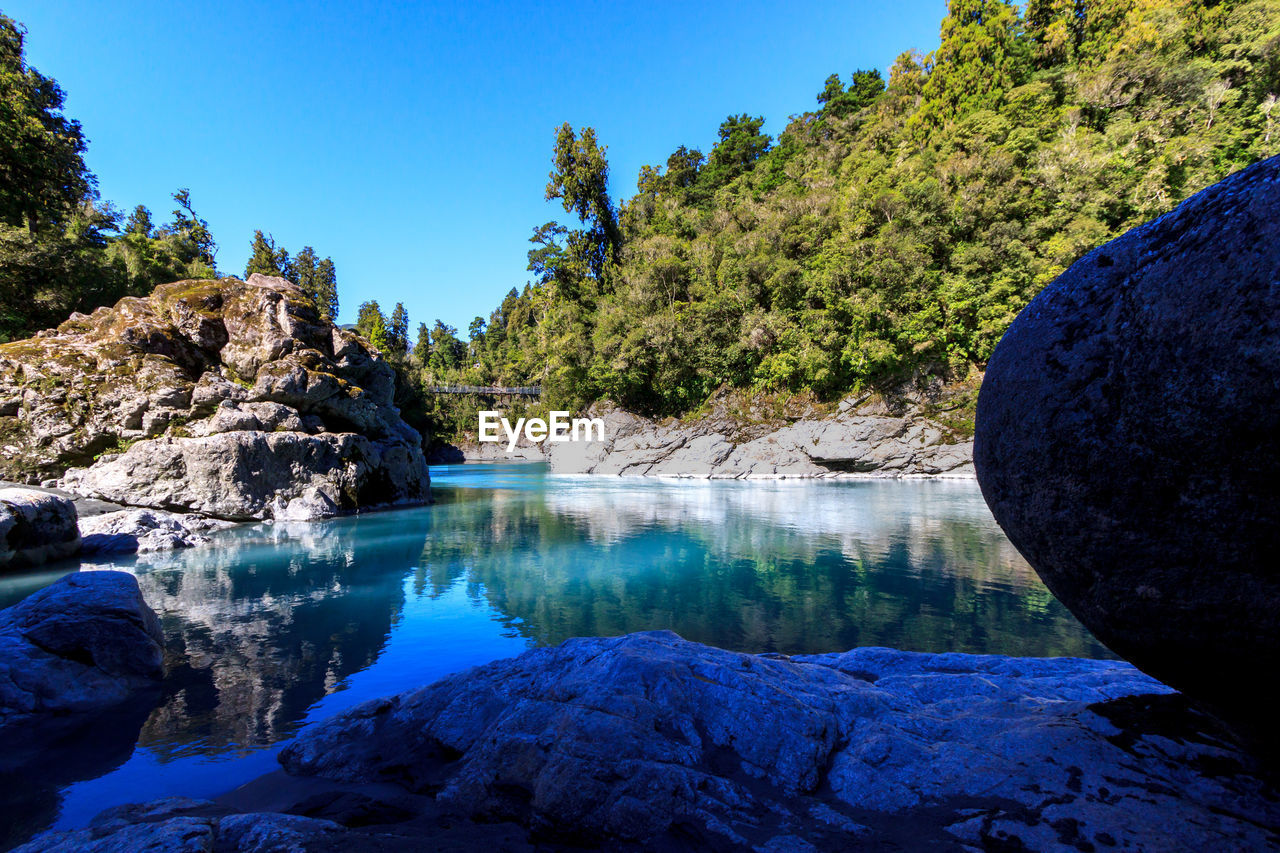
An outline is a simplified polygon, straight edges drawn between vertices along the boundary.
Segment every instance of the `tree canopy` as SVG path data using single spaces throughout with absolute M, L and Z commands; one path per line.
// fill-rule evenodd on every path
M 636 195 L 618 204 L 607 199 L 607 152 L 592 129 L 558 128 L 547 198 L 560 198 L 579 223 L 548 222 L 534 230 L 529 284 L 511 290 L 489 316 L 472 325 L 465 358 L 454 367 L 439 359 L 423 368 L 433 381 L 513 385 L 542 383 L 544 405 L 572 409 L 605 397 L 648 415 L 678 415 L 697 408 L 718 388 L 817 395 L 822 400 L 933 376 L 952 383 L 975 379 L 1010 321 L 1040 289 L 1085 252 L 1256 160 L 1280 153 L 1280 0 L 1032 0 L 1024 9 L 1003 0 L 952 0 L 940 25 L 941 45 L 932 54 L 901 53 L 885 80 L 875 69 L 827 77 L 818 92 L 818 110 L 798 113 L 775 139 L 750 112 L 728 116 L 709 155 L 686 144 L 639 173 Z M 606 224 L 616 220 L 616 237 L 601 241 Z M 456 424 L 475 423 L 469 411 Z

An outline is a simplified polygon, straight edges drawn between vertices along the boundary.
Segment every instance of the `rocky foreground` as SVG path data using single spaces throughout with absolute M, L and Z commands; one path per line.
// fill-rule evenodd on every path
M 872 849 L 1262 849 L 1280 843 L 1280 801 L 1255 763 L 1216 726 L 1167 688 L 1122 662 L 912 653 L 876 648 L 793 658 L 739 654 L 684 641 L 668 631 L 605 639 L 580 639 L 460 673 L 426 688 L 365 704 L 305 732 L 280 755 L 284 769 L 216 801 L 166 800 L 109 810 L 81 831 L 42 834 L 22 851 L 256 849 L 358 850 L 592 847 L 610 849 L 845 850 L 862 845 Z
M 316 518 L 381 505 L 426 501 L 429 481 L 418 434 L 404 423 L 393 404 L 394 372 L 361 338 L 322 319 L 310 299 L 286 280 L 255 275 L 248 280 L 184 281 L 162 286 L 146 298 L 128 298 L 28 339 L 0 345 L 0 478 L 30 484 L 55 481 L 68 492 L 134 507 L 199 514 L 229 520 Z

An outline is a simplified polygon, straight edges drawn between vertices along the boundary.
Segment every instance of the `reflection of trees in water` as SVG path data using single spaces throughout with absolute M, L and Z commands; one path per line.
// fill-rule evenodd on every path
M 442 533 L 427 538 L 414 590 L 438 594 L 461 579 L 536 641 L 550 644 L 577 635 L 608 635 L 668 627 L 693 640 L 751 651 L 819 652 L 873 644 L 920 650 L 1099 656 L 1108 654 L 1048 592 L 995 525 L 972 484 L 911 483 L 799 484 L 609 483 L 609 487 L 551 481 L 549 491 L 447 492 L 433 510 L 432 527 Z
M 162 616 L 170 665 L 166 681 L 167 695 L 145 724 L 139 741 L 162 757 L 177 751 L 224 753 L 230 745 L 249 750 L 289 737 L 309 706 L 335 689 L 348 677 L 370 666 L 380 654 L 403 607 L 403 579 L 422 551 L 424 536 L 420 526 L 388 523 L 392 516 L 382 515 L 322 525 L 273 525 L 217 539 L 213 546 L 156 559 L 150 566 L 138 565 L 137 574 L 144 597 Z

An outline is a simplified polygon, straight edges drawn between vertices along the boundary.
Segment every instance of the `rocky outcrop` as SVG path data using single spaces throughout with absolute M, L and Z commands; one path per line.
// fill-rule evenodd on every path
M 1213 720 L 1189 708 L 1181 697 L 1123 662 L 912 653 L 875 648 L 807 657 L 758 656 L 721 651 L 659 632 L 608 639 L 579 639 L 458 674 L 424 689 L 367 703 L 304 732 L 280 757 L 289 775 L 273 774 L 223 801 L 344 824 L 344 828 L 300 824 L 303 839 L 342 838 L 341 849 L 358 850 L 402 826 L 426 846 L 437 833 L 491 831 L 494 824 L 521 827 L 509 850 L 534 842 L 615 849 L 801 850 L 894 849 L 1263 849 L 1280 841 L 1280 805 L 1250 759 L 1225 739 Z M 61 850 L 158 829 L 140 815 L 169 808 L 162 802 L 102 816 L 88 833 L 47 833 L 26 851 Z M 280 816 L 248 814 L 239 819 L 272 832 Z
M 72 501 L 66 498 L 31 489 L 15 488 L 2 488 L 0 492 L 0 568 L 31 566 L 71 556 L 77 552 L 80 546 L 76 509 Z
M 1052 591 L 1096 636 L 1121 655 L 1268 740 L 1276 740 L 1270 709 L 1258 692 L 1258 674 L 1280 667 L 1280 460 L 1280 158 L 1273 157 L 1208 188 L 1165 215 L 1091 252 L 1050 285 L 1020 314 L 993 353 L 978 403 L 976 459 L 980 485 L 997 521 Z
M 0 725 L 44 714 L 96 711 L 123 703 L 137 691 L 155 685 L 163 675 L 162 658 L 163 637 L 157 616 L 144 602 L 134 577 L 121 571 L 75 572 L 0 612 Z
M 717 400 L 708 416 L 684 421 L 656 422 L 607 405 L 593 406 L 586 415 L 601 417 L 605 424 L 605 440 L 548 442 L 539 445 L 521 444 L 508 454 L 505 443 L 463 445 L 458 454 L 467 461 L 513 461 L 546 458 L 553 473 L 712 479 L 762 479 L 936 476 L 971 479 L 972 442 L 955 430 L 930 417 L 917 402 L 889 402 L 882 396 L 865 395 L 844 401 L 835 413 L 786 416 L 731 413 Z
M 81 538 L 81 556 L 88 557 L 133 553 L 146 553 L 201 546 L 209 543 L 208 533 L 233 526 L 234 523 L 192 514 L 177 514 L 156 510 L 126 510 L 89 517 L 79 523 Z
M 356 335 L 321 319 L 311 301 L 289 281 L 255 275 L 248 280 L 186 281 L 163 286 L 146 298 L 128 298 L 27 340 L 0 345 L 0 476 L 32 483 L 62 476 L 61 485 L 72 492 L 128 505 L 200 513 L 234 520 L 318 517 L 376 505 L 421 502 L 427 498 L 428 479 L 418 434 L 403 422 L 393 404 L 394 371 Z

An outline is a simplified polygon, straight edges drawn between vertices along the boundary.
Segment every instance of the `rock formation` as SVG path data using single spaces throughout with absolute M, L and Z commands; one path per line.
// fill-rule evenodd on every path
M 304 732 L 280 756 L 289 776 L 273 773 L 214 804 L 172 800 L 108 811 L 86 831 L 42 835 L 23 851 L 118 850 L 147 838 L 180 838 L 181 818 L 198 819 L 211 840 L 249 824 L 270 838 L 289 820 L 265 811 L 295 814 L 293 842 L 307 849 L 393 849 L 396 835 L 436 849 L 472 849 L 492 843 L 499 828 L 519 828 L 502 849 L 522 850 L 540 844 L 647 850 L 1047 849 L 1263 849 L 1280 841 L 1280 804 L 1249 758 L 1224 740 L 1213 719 L 1188 708 L 1181 697 L 1123 662 L 908 653 L 879 648 L 796 658 L 739 654 L 686 642 L 669 632 L 577 640 L 457 674 L 421 690 L 367 703 Z M 236 804 L 258 814 L 227 815 Z
M 594 406 L 586 415 L 601 417 L 605 424 L 605 440 L 531 444 L 522 440 L 510 454 L 505 443 L 467 444 L 452 457 L 437 449 L 438 461 L 518 461 L 546 458 L 553 473 L 715 479 L 793 479 L 867 477 L 945 477 L 972 479 L 972 441 L 927 415 L 919 400 L 888 399 L 867 394 L 844 401 L 834 414 L 812 412 L 788 417 L 770 413 L 729 412 L 723 399 L 716 399 L 706 416 L 685 421 L 656 422 L 605 404 Z
M 138 690 L 155 685 L 162 676 L 162 632 L 157 616 L 144 602 L 134 576 L 120 571 L 72 573 L 0 613 L 0 725 L 43 714 L 96 711 L 123 703 Z
M 1051 284 L 1020 314 L 993 353 L 979 397 L 975 460 L 981 488 L 998 522 L 1050 588 L 1099 639 L 1149 673 L 1209 704 L 1254 733 L 1276 738 L 1257 675 L 1280 667 L 1280 405 L 1280 159 L 1272 157 L 1191 197 L 1175 210 L 1091 252 Z
M 428 476 L 418 434 L 403 422 L 393 404 L 394 371 L 356 335 L 321 320 L 312 302 L 288 281 L 255 275 L 246 283 L 235 279 L 178 282 L 162 286 L 147 298 L 128 298 L 23 341 L 0 345 L 0 476 L 33 483 L 59 477 L 68 491 L 134 506 L 199 513 L 233 520 L 316 517 L 382 504 L 421 502 L 427 498 Z
M 234 523 L 190 514 L 175 514 L 157 510 L 138 509 L 99 514 L 80 521 L 81 545 L 80 553 L 84 557 L 134 553 L 141 554 L 206 545 L 210 540 L 206 533 L 233 526 Z
M 81 541 L 77 525 L 77 513 L 73 502 L 66 498 L 31 489 L 3 488 L 0 492 L 0 568 L 31 566 L 71 556 L 79 550 Z

